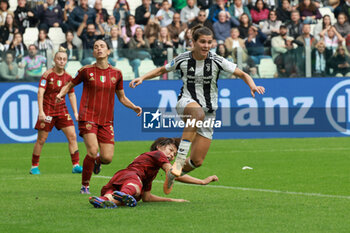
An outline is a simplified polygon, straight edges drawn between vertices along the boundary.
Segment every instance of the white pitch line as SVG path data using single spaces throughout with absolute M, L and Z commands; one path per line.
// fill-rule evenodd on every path
M 298 149 L 273 149 L 251 150 L 228 150 L 224 152 L 235 153 L 236 153 L 259 152 L 297 152 L 320 151 L 350 151 L 350 148 L 334 148 L 328 147 L 330 148 L 312 148 L 308 149 L 304 148 Z M 221 152 L 213 151 L 209 153 L 213 153 L 211 154 L 219 153 L 223 153 Z
M 350 199 L 350 196 L 335 195 L 331 195 L 316 193 L 307 193 L 299 192 L 285 191 L 275 190 L 263 189 L 253 188 L 235 187 L 231 186 L 213 185 L 206 185 L 204 186 L 202 185 L 188 184 L 177 182 L 176 185 L 184 185 L 196 187 L 201 187 L 221 189 L 236 190 L 246 191 L 259 192 L 273 193 L 284 194 L 292 195 L 309 196 L 318 197 L 331 198 L 346 199 Z M 111 179 L 111 177 L 105 176 L 95 176 L 93 177 L 100 178 Z M 152 182 L 159 183 L 163 183 L 165 182 L 159 180 L 155 180 Z

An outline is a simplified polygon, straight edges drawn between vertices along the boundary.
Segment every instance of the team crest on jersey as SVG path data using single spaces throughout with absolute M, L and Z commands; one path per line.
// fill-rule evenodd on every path
M 43 121 L 40 125 L 41 128 L 44 128 L 45 127 L 45 123 Z
M 44 87 L 46 84 L 46 80 L 44 78 L 42 81 L 41 79 L 40 85 Z
M 92 129 L 92 125 L 88 123 L 87 125 L 86 123 L 86 128 L 87 130 L 91 130 Z
M 106 76 L 100 76 L 100 81 L 103 83 L 105 83 L 106 79 Z
M 112 76 L 111 81 L 114 85 L 116 83 L 116 79 L 117 78 L 113 77 Z
M 61 87 L 62 83 L 62 81 L 60 80 L 57 81 L 57 86 L 60 87 Z

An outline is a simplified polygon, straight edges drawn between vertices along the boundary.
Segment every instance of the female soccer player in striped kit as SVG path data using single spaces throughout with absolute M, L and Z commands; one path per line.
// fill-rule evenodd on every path
M 123 88 L 123 80 L 121 71 L 108 64 L 108 58 L 110 51 L 107 43 L 102 40 L 96 40 L 93 49 L 93 54 L 96 59 L 96 63 L 92 65 L 88 65 L 81 68 L 73 80 L 66 85 L 56 97 L 58 102 L 76 85 L 83 82 L 83 94 L 80 102 L 79 117 L 79 135 L 83 137 L 86 146 L 87 152 L 83 165 L 81 194 L 89 194 L 89 184 L 92 173 L 99 174 L 101 164 L 109 164 L 112 160 L 114 153 L 114 132 L 113 128 L 114 112 L 114 106 L 115 94 L 123 105 L 133 110 L 140 116 L 143 110 L 138 106 L 135 106 L 125 95 Z
M 68 139 L 70 153 L 73 166 L 72 173 L 82 173 L 82 168 L 79 164 L 79 154 L 75 131 L 74 123 L 67 109 L 64 98 L 60 103 L 56 103 L 56 96 L 65 84 L 72 80 L 72 77 L 66 73 L 64 68 L 67 62 L 67 54 L 65 48 L 60 48 L 60 50 L 56 53 L 54 58 L 55 66 L 44 73 L 40 79 L 38 93 L 38 101 L 39 113 L 37 122 L 35 127 L 38 131 L 38 137 L 33 149 L 32 162 L 32 167 L 29 174 L 37 175 L 40 174 L 39 165 L 39 161 L 42 148 L 49 134 L 54 126 L 59 130 L 62 130 Z M 68 95 L 76 120 L 78 119 L 76 97 L 73 88 Z
M 134 88 L 139 85 L 145 80 L 160 76 L 166 73 L 177 69 L 181 71 L 183 86 L 180 93 L 176 107 L 177 113 L 182 117 L 184 121 L 189 120 L 201 121 L 210 120 L 215 120 L 215 113 L 218 106 L 218 96 L 217 79 L 221 70 L 232 73 L 244 80 L 251 90 L 251 94 L 254 98 L 256 93 L 263 94 L 266 90 L 261 86 L 256 86 L 252 78 L 247 74 L 239 69 L 236 64 L 230 62 L 222 57 L 210 52 L 213 39 L 213 33 L 209 28 L 199 25 L 192 29 L 193 46 L 192 50 L 181 54 L 166 65 L 153 70 L 141 77 L 135 79 L 130 82 L 130 87 Z M 209 149 L 212 140 L 213 128 L 209 127 L 196 128 L 188 124 L 184 129 L 174 165 L 172 167 L 171 171 L 167 172 L 166 180 L 164 184 L 164 191 L 166 194 L 170 193 L 172 188 L 174 179 L 179 176 L 201 166 Z M 190 157 L 186 158 L 188 152 L 191 146 L 191 152 Z

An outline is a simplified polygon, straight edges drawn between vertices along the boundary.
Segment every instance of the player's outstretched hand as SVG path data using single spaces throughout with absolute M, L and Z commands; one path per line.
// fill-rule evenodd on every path
M 61 95 L 59 94 L 57 94 L 56 99 L 56 103 L 60 103 L 63 99 Z
M 264 94 L 265 92 L 265 88 L 262 86 L 256 86 L 256 87 L 251 89 L 251 94 L 255 99 L 255 92 L 257 92 L 259 94 Z
M 135 78 L 137 79 L 133 79 L 129 84 L 129 87 L 134 88 L 139 85 L 142 84 L 142 79 L 140 78 Z
M 141 116 L 142 112 L 142 108 L 138 106 L 137 106 L 133 109 L 137 114 L 137 116 Z
M 211 175 L 213 176 L 210 176 L 204 179 L 203 181 L 203 185 L 206 185 L 212 182 L 218 181 L 219 180 L 217 176 L 215 175 Z
M 75 120 L 78 121 L 79 119 L 79 115 L 77 111 L 76 113 L 74 113 Z
M 182 199 L 172 199 L 173 202 L 190 202 L 188 200 Z

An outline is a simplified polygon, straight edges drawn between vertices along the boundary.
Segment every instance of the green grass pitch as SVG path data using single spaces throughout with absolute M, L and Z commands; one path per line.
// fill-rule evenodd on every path
M 127 232 L 165 232 L 279 232 L 350 232 L 350 138 L 305 138 L 296 139 L 214 140 L 203 166 L 190 175 L 201 178 L 215 174 L 219 177 L 220 181 L 207 186 L 195 186 L 176 183 L 170 197 L 188 199 L 190 203 L 139 203 L 137 208 L 95 209 L 88 203 L 88 196 L 79 194 L 81 175 L 71 174 L 71 164 L 66 143 L 49 143 L 44 146 L 40 161 L 41 176 L 29 175 L 33 144 L 0 144 L 0 232 L 30 233 L 39 232 L 49 233 L 58 232 L 96 232 L 100 233 Z M 117 142 L 115 157 L 111 164 L 103 167 L 98 177 L 93 175 L 90 187 L 91 195 L 98 195 L 101 188 L 116 171 L 127 166 L 140 153 L 147 151 L 151 141 L 143 142 Z M 151 191 L 156 195 L 165 196 L 162 191 L 162 184 L 164 180 L 164 172 L 160 171 Z M 79 143 L 81 162 L 85 156 L 85 146 Z M 241 170 L 245 166 L 253 167 L 253 170 Z

